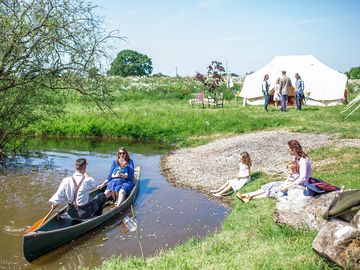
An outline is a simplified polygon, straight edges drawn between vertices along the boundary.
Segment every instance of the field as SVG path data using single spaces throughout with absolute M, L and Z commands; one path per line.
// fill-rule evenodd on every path
M 345 106 L 325 107 L 305 106 L 303 111 L 299 112 L 292 108 L 285 114 L 281 114 L 271 105 L 269 113 L 264 113 L 262 106 L 249 106 L 243 107 L 240 98 L 236 102 L 230 90 L 226 92 L 224 108 L 192 108 L 188 101 L 190 94 L 201 90 L 201 86 L 191 79 L 179 79 L 175 78 L 161 79 L 151 78 L 151 80 L 136 80 L 130 84 L 124 79 L 114 79 L 109 81 L 109 89 L 112 96 L 108 99 L 109 107 L 103 113 L 93 104 L 83 97 L 71 97 L 63 116 L 52 121 L 31 127 L 30 130 L 38 135 L 63 136 L 88 136 L 127 137 L 147 141 L 153 141 L 180 146 L 195 145 L 205 143 L 214 138 L 259 130 L 283 128 L 300 132 L 326 132 L 342 138 L 360 138 L 360 128 L 358 124 L 360 119 L 360 110 L 345 120 L 345 115 L 340 113 Z

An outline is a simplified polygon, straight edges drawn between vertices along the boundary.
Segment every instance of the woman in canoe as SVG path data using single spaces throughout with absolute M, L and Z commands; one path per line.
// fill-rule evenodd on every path
M 106 199 L 112 197 L 115 201 L 115 206 L 119 206 L 130 193 L 134 185 L 132 180 L 134 173 L 134 164 L 133 160 L 131 160 L 127 150 L 122 146 L 118 151 L 117 155 L 117 159 L 113 161 L 108 174 L 107 179 L 97 188 L 102 188 L 107 185 L 105 192 Z

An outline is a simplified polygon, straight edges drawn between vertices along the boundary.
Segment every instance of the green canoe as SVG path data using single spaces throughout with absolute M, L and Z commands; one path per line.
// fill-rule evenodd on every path
M 66 211 L 67 205 L 35 231 L 25 234 L 23 238 L 23 250 L 24 256 L 28 262 L 30 262 L 39 257 L 78 237 L 83 234 L 103 224 L 110 219 L 128 209 L 136 200 L 139 188 L 140 167 L 136 167 L 134 173 L 134 187 L 131 193 L 123 203 L 117 208 L 105 207 L 102 216 L 94 216 L 88 219 L 73 219 L 68 216 L 63 215 Z M 95 190 L 90 194 L 90 198 L 94 197 L 102 191 L 98 190 Z

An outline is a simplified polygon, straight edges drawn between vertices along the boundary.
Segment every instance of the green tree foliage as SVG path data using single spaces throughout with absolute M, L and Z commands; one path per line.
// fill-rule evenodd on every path
M 111 64 L 111 67 L 108 73 L 110 75 L 125 77 L 132 76 L 147 76 L 151 75 L 153 68 L 151 59 L 146 55 L 137 52 L 132 50 L 124 50 L 119 52 L 117 56 Z
M 217 92 L 219 89 L 220 83 L 224 80 L 223 77 L 225 70 L 221 62 L 216 61 L 212 61 L 210 65 L 206 68 L 208 69 L 207 76 L 203 75 L 198 72 L 196 73 L 195 80 L 196 80 L 202 83 L 208 90 L 211 93 Z
M 0 1 L 0 155 L 4 152 L 8 143 L 17 135 L 24 132 L 30 125 L 57 115 L 62 111 L 66 96 L 69 92 L 74 91 L 87 96 L 99 104 L 103 95 L 106 91 L 105 86 L 99 73 L 99 59 L 106 56 L 106 42 L 109 38 L 116 37 L 111 33 L 106 33 L 102 28 L 102 19 L 94 15 L 94 6 L 82 1 L 60 0 L 17 0 L 17 1 Z
M 347 73 L 346 71 L 346 75 L 347 75 L 349 79 L 360 79 L 360 67 L 355 67 L 351 68 Z

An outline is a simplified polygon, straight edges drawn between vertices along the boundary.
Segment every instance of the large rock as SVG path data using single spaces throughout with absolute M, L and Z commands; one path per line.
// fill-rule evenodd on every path
M 296 188 L 288 191 L 288 196 L 281 200 L 277 203 L 275 208 L 274 219 L 277 224 L 284 225 L 284 224 L 295 228 L 306 228 L 314 230 L 318 230 L 327 222 L 322 217 L 327 208 L 328 208 L 337 192 L 332 192 L 315 197 L 303 196 L 303 190 Z
M 360 211 L 358 211 L 354 216 L 351 221 L 351 224 L 359 230 L 360 230 Z
M 325 257 L 330 261 L 340 266 L 345 269 L 360 269 L 360 230 L 356 227 L 349 223 L 338 219 L 333 219 L 325 224 L 320 230 L 317 235 L 313 242 L 312 246 L 315 251 L 321 256 Z

